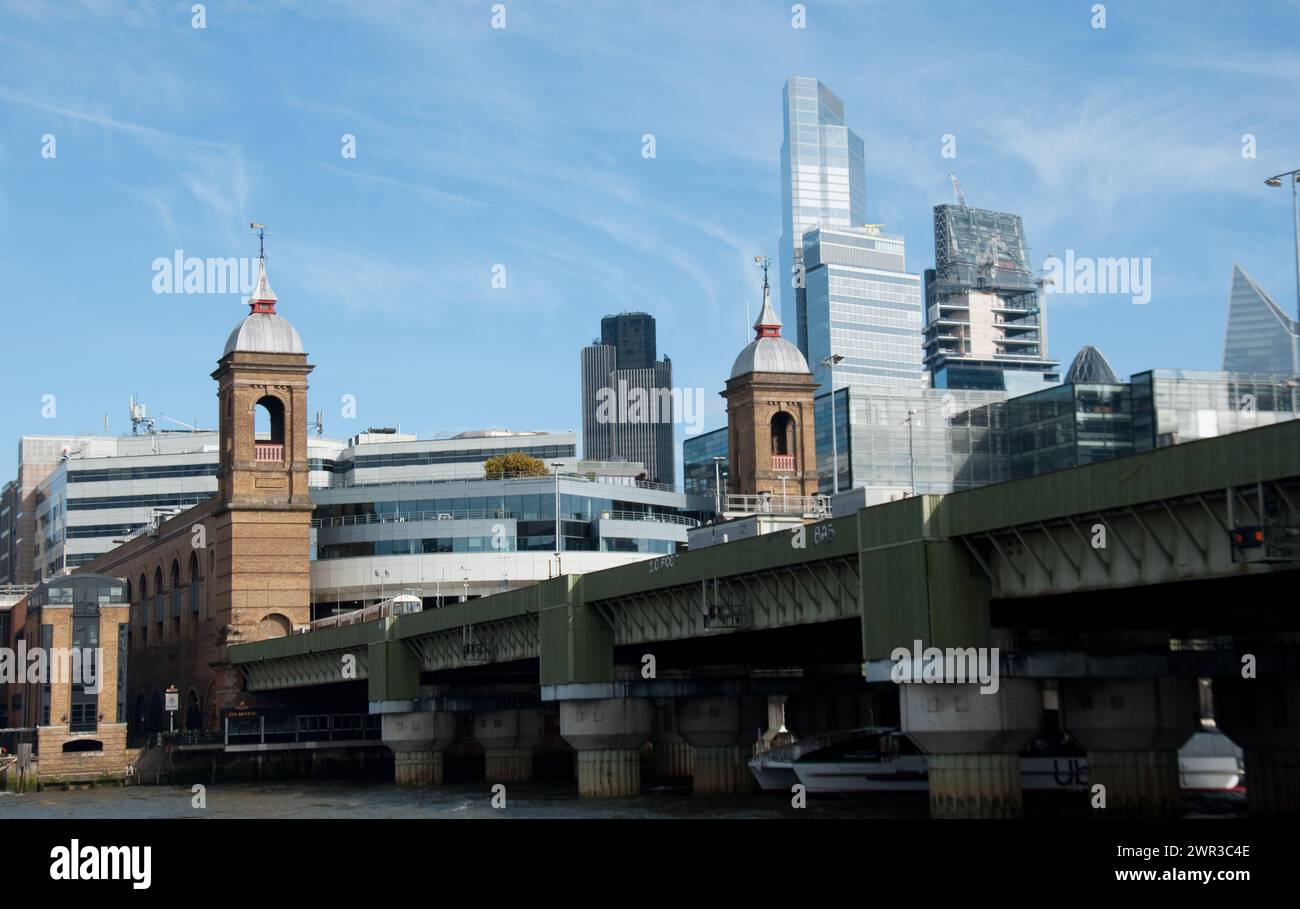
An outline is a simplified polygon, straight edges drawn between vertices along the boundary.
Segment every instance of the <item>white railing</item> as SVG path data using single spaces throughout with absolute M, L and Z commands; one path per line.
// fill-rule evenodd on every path
M 520 519 L 520 515 L 504 510 L 485 510 L 420 511 L 396 514 L 380 513 L 313 519 L 310 526 L 317 528 L 326 528 L 380 524 L 435 521 L 484 520 Z M 701 523 L 693 518 L 675 514 L 616 511 L 599 512 L 600 519 L 639 521 L 697 526 Z M 562 515 L 560 519 L 586 521 L 590 518 Z M 553 516 L 548 518 L 539 517 L 532 520 L 553 520 Z
M 778 493 L 767 495 L 748 495 L 728 494 L 724 503 L 724 513 L 747 514 L 771 514 L 817 516 L 830 515 L 830 497 L 820 495 L 809 496 L 783 495 Z
M 255 461 L 262 462 L 283 462 L 284 456 L 284 445 L 280 443 L 273 443 L 255 442 L 254 447 Z

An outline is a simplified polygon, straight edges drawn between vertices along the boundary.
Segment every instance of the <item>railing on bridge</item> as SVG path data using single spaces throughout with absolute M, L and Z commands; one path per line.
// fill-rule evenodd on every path
M 772 494 L 759 495 L 727 494 L 724 505 L 724 513 L 742 515 L 795 515 L 811 517 L 828 517 L 830 513 L 830 501 L 828 496 L 815 495 L 807 496 Z
M 222 732 L 213 738 L 226 746 L 264 745 L 321 742 L 350 742 L 382 739 L 381 716 L 360 713 L 343 713 L 339 714 L 323 714 L 231 716 L 224 719 Z

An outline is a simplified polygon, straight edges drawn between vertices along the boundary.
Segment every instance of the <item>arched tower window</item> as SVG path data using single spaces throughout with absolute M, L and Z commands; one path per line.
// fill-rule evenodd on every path
M 284 458 L 285 430 L 285 410 L 283 402 L 273 395 L 265 395 L 257 401 L 254 407 L 254 437 L 255 461 L 265 461 L 282 462 Z
M 795 468 L 795 450 L 796 424 L 792 415 L 784 411 L 777 411 L 770 420 L 770 438 L 772 461 L 772 470 L 778 472 L 793 472 Z

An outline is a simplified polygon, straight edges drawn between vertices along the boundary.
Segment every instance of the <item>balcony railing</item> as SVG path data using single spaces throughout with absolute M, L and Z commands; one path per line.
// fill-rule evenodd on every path
M 284 445 L 280 443 L 271 443 L 255 442 L 254 447 L 255 461 L 260 462 L 269 462 L 282 463 L 284 458 Z
M 776 493 L 764 495 L 747 495 L 731 494 L 727 495 L 724 504 L 724 514 L 763 514 L 821 516 L 830 515 L 830 497 L 820 495 L 808 496 L 786 495 Z
M 795 467 L 795 457 L 792 455 L 778 455 L 774 454 L 772 457 L 772 469 L 775 471 L 794 471 Z
M 443 521 L 521 519 L 519 514 L 503 509 L 481 510 L 420 511 L 397 514 L 377 513 L 312 519 L 311 526 L 317 528 L 328 528 L 375 524 L 402 523 L 425 521 Z M 612 510 L 599 512 L 599 518 L 617 520 L 637 520 L 651 522 L 699 526 L 699 520 L 685 516 L 669 513 Z M 580 515 L 562 515 L 562 520 L 577 521 L 587 521 L 593 518 Z M 551 518 L 534 517 L 528 520 L 551 520 Z

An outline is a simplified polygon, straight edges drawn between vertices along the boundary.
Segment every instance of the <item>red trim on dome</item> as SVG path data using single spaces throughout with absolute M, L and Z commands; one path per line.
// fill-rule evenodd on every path
M 268 300 L 250 300 L 249 304 L 250 308 L 250 313 L 260 313 L 275 314 L 275 298 Z

